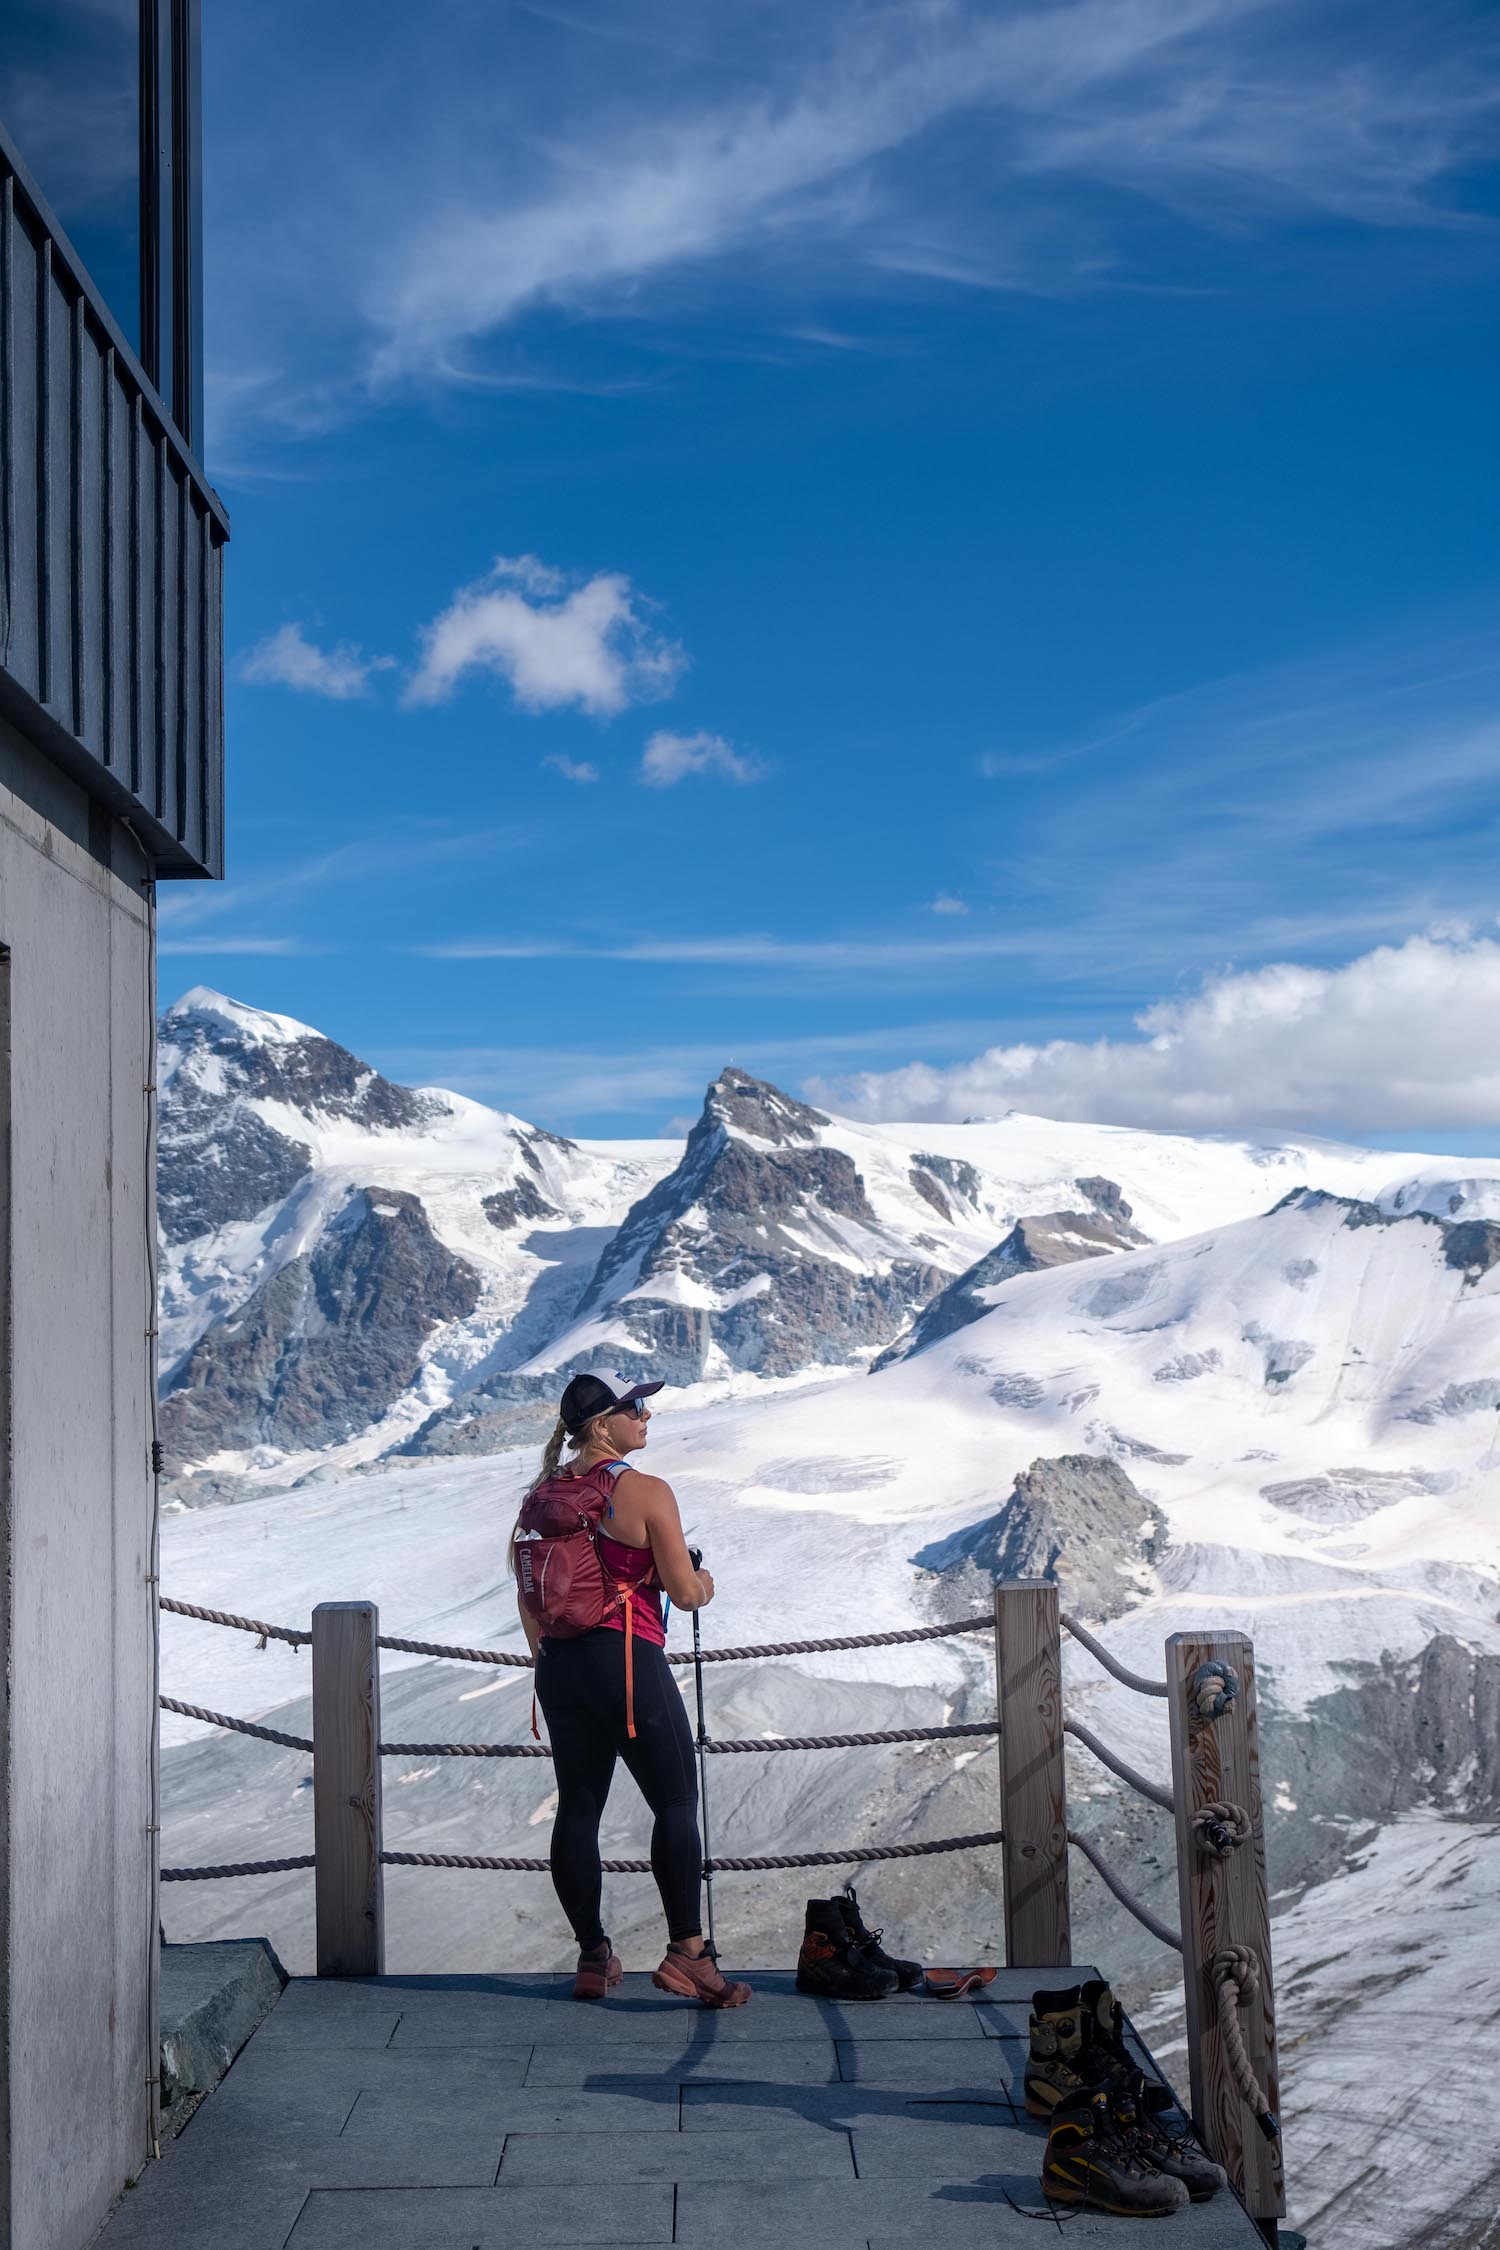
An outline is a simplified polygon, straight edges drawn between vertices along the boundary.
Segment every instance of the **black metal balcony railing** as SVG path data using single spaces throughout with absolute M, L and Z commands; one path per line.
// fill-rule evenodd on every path
M 6 135 L 0 129 L 0 711 L 110 810 L 130 819 L 163 875 L 218 875 L 223 865 L 222 551 L 230 529 L 222 506 Z

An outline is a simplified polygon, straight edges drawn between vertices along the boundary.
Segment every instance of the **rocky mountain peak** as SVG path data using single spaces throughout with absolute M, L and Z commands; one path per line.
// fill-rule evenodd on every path
M 448 1113 L 443 1097 L 398 1086 L 329 1038 L 292 1018 L 258 1010 L 201 985 L 184 994 L 161 1018 L 159 1040 L 160 1217 L 168 1242 L 181 1242 L 237 1219 L 250 1217 L 289 1192 L 311 1166 L 310 1148 L 319 1129 L 335 1122 L 374 1131 L 420 1131 Z M 305 1135 L 287 1112 L 307 1121 Z
M 830 1124 L 829 1117 L 730 1064 L 708 1088 L 700 1127 L 722 1127 L 731 1132 L 774 1146 L 813 1143 Z

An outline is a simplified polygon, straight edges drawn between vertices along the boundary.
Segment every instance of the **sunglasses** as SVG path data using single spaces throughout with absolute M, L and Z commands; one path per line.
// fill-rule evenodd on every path
M 624 1404 L 614 1411 L 640 1421 L 644 1421 L 647 1413 L 645 1399 L 635 1399 Z

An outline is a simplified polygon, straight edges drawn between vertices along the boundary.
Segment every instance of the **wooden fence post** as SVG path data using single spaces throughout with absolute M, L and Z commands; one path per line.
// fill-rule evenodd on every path
M 1249 2213 L 1274 2241 L 1274 2222 L 1286 2212 L 1281 2142 L 1268 2139 L 1235 2085 L 1221 2035 L 1212 1963 L 1230 1945 L 1253 1948 L 1260 1970 L 1260 1994 L 1237 2015 L 1248 2056 L 1273 2113 L 1280 2115 L 1253 1643 L 1240 1633 L 1170 1635 L 1166 1647 L 1191 2101 L 1195 2127 L 1214 2157 L 1225 2166 Z M 1203 1848 L 1195 1836 L 1192 1817 L 1216 1801 L 1243 1808 L 1251 1822 L 1250 1838 L 1223 1858 Z M 1240 1690 L 1220 1719 L 1198 1718 L 1191 1688 L 1201 1666 L 1218 1661 L 1233 1667 Z
M 1067 1826 L 1058 1592 L 1055 1584 L 1041 1580 L 1018 1580 L 996 1586 L 995 1608 L 1006 1965 L 1045 1968 L 1067 1965 L 1071 1959 Z
M 383 1975 L 384 1955 L 378 1612 L 372 1602 L 319 1603 L 312 1615 L 316 1959 L 318 1977 Z

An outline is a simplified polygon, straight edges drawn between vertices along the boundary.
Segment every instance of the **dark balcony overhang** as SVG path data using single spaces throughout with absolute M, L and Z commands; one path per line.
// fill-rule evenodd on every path
M 0 127 L 0 712 L 114 815 L 129 819 L 163 876 L 218 876 L 223 872 L 222 551 L 230 532 L 226 512 L 4 130 Z

